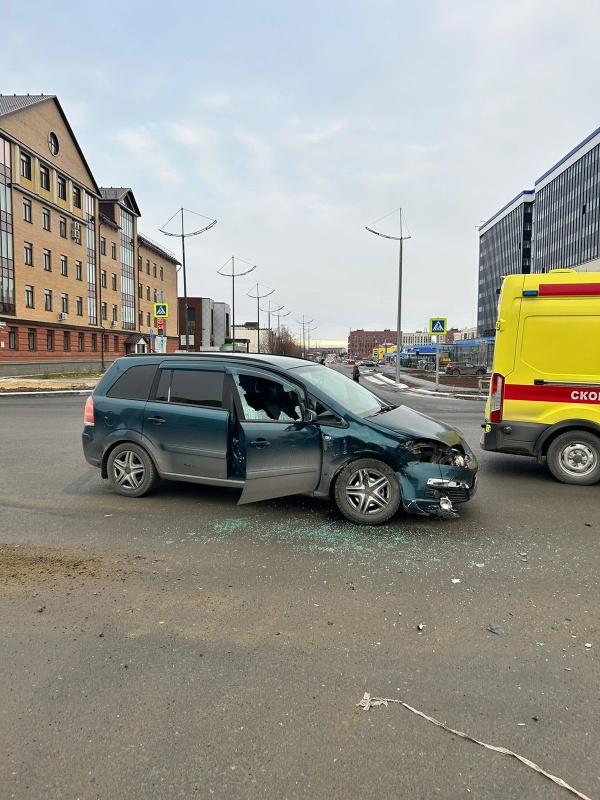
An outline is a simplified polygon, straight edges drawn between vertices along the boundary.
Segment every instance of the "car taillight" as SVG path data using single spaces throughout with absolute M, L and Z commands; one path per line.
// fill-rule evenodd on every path
M 494 423 L 498 423 L 502 421 L 504 390 L 504 379 L 502 375 L 498 373 L 493 373 L 490 386 L 490 422 Z
M 84 415 L 84 425 L 89 426 L 94 426 L 94 406 L 93 397 L 91 394 L 87 399 L 85 406 Z

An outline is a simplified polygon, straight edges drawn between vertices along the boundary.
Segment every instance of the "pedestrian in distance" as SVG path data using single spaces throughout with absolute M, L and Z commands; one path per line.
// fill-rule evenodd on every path
M 359 368 L 358 363 L 355 363 L 353 369 L 352 378 L 355 382 L 359 382 L 360 376 L 360 372 Z

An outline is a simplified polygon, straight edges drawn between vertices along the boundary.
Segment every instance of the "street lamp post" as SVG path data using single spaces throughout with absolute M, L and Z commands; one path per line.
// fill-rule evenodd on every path
M 232 344 L 233 352 L 235 352 L 235 301 L 235 278 L 248 274 L 258 267 L 255 266 L 238 258 L 242 263 L 250 267 L 250 269 L 243 272 L 236 273 L 235 268 L 235 259 L 233 255 L 217 272 L 223 276 L 232 278 Z M 231 273 L 221 271 L 228 265 L 231 260 L 232 269 Z
M 210 220 L 209 224 L 198 230 L 189 233 L 185 233 L 184 224 L 184 210 L 183 206 L 160 230 L 164 234 L 168 236 L 180 236 L 182 247 L 182 266 L 185 316 L 185 341 L 186 351 L 189 351 L 189 331 L 188 306 L 186 269 L 185 246 L 185 238 L 198 235 L 212 228 L 217 222 L 217 220 Z M 181 229 L 180 233 L 175 233 L 164 230 L 165 227 L 181 212 Z M 195 212 L 187 212 L 207 220 L 211 219 Z
M 400 217 L 400 237 L 386 235 L 375 230 L 368 226 L 365 228 L 370 232 L 381 237 L 397 241 L 399 242 L 398 288 L 397 309 L 396 364 L 396 383 L 400 383 L 400 355 L 402 335 L 401 331 L 402 317 L 402 281 L 403 259 L 403 240 L 411 238 L 411 235 L 403 236 L 402 225 L 402 208 L 398 209 Z
M 254 288 L 255 294 L 248 292 L 247 296 L 257 299 L 257 352 L 260 353 L 260 300 L 273 294 L 275 290 L 268 287 L 262 287 L 257 283 Z M 265 290 L 261 294 L 261 288 Z

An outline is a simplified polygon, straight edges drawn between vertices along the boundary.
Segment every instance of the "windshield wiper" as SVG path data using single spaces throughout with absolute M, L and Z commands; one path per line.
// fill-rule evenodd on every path
M 399 406 L 391 404 L 389 405 L 383 406 L 382 408 L 373 415 L 374 416 L 388 412 L 398 407 Z

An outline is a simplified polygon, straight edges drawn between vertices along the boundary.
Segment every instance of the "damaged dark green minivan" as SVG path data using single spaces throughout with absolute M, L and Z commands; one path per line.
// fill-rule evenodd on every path
M 432 513 L 469 500 L 476 490 L 477 460 L 458 430 L 403 406 L 391 405 L 337 371 L 309 361 L 285 356 L 212 353 L 194 354 L 161 354 L 128 356 L 114 361 L 86 403 L 82 438 L 85 459 L 100 470 L 115 491 L 124 496 L 139 497 L 153 490 L 160 478 L 241 489 L 239 504 L 302 493 L 331 498 L 345 517 L 359 524 L 380 524 L 390 519 L 401 505 L 409 513 Z

